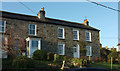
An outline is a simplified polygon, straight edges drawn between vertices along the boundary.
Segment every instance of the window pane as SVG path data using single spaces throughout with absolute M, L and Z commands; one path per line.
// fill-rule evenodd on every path
M 33 32 L 34 31 L 30 30 L 30 34 L 33 34 Z
M 63 29 L 60 29 L 59 27 L 58 32 L 58 37 L 59 37 L 63 38 Z
M 29 28 L 30 29 L 32 29 L 32 25 L 30 23 Z
M 32 47 L 38 47 L 38 41 L 33 40 L 32 43 Z
M 59 54 L 63 54 L 63 45 L 58 45 L 58 52 Z
M 73 31 L 73 39 L 78 39 L 77 31 Z
M 87 52 L 87 56 L 90 56 L 90 47 L 88 45 L 86 48 Z
M 89 32 L 86 32 L 86 40 L 90 40 L 90 36 Z
M 29 27 L 29 34 L 31 35 L 35 35 L 35 31 L 36 33 L 35 29 L 35 25 L 34 24 L 30 24 Z
M 2 25 L 4 28 L 4 21 L 2 21 Z
M 0 32 L 4 32 L 5 30 L 5 22 L 4 21 L 0 21 Z
M 31 34 L 35 35 L 35 30 L 32 30 L 33 33 Z
M 2 27 L 2 32 L 4 32 L 4 27 Z
M 35 41 L 35 47 L 38 47 L 38 41 Z
M 35 29 L 35 25 L 34 26 L 33 24 L 32 29 Z

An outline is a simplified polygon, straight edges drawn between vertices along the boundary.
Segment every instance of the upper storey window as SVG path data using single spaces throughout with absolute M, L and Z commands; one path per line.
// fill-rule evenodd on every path
M 85 33 L 86 41 L 91 41 L 91 32 L 87 31 Z
M 63 39 L 65 38 L 64 33 L 64 28 L 62 28 L 58 27 L 58 38 Z
M 29 24 L 29 35 L 31 35 L 35 36 L 36 34 L 36 25 L 34 24 Z
M 79 31 L 77 30 L 73 30 L 73 40 L 79 40 Z
M 0 20 L 0 32 L 3 32 L 1 33 L 5 32 L 6 22 L 7 21 L 4 21 Z

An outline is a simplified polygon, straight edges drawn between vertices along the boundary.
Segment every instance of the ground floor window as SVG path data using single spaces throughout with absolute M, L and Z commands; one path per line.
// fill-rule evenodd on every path
M 92 56 L 92 50 L 91 46 L 86 46 L 86 51 L 87 49 L 86 54 L 86 56 Z
M 79 58 L 80 53 L 79 49 L 79 45 L 77 44 L 78 45 L 74 45 L 73 50 L 73 54 L 74 58 Z
M 63 55 L 64 55 L 65 49 L 65 44 L 60 44 L 59 42 L 58 47 L 58 54 Z

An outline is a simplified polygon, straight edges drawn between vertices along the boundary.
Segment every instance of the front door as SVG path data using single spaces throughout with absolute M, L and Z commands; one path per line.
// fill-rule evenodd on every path
M 79 58 L 79 45 L 75 45 L 73 48 L 74 59 L 75 58 Z

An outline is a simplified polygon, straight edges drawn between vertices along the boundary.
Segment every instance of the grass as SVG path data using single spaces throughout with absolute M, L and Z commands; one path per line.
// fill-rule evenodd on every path
M 111 64 L 109 63 L 97 62 L 94 63 L 90 64 L 89 63 L 88 67 L 92 67 L 101 68 L 111 69 Z M 118 69 L 119 66 L 120 68 L 120 64 L 113 64 L 112 69 Z

